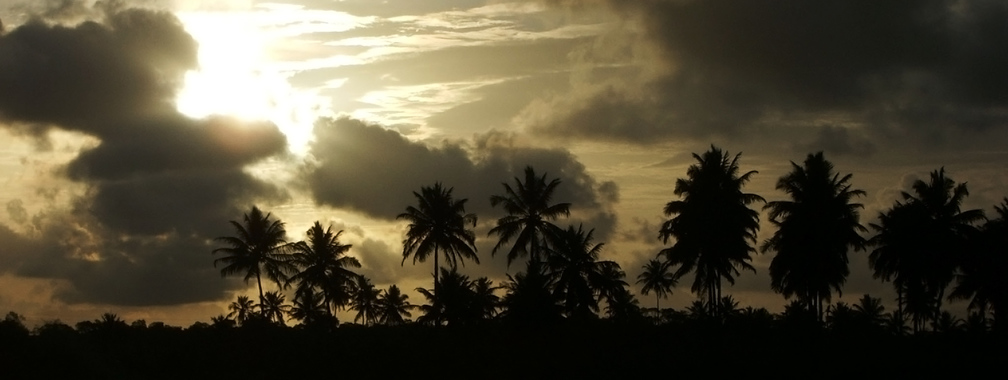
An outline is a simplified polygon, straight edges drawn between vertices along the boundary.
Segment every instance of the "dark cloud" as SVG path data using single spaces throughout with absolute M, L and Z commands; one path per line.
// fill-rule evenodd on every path
M 631 64 L 649 74 L 590 83 L 527 108 L 522 121 L 534 131 L 560 136 L 648 143 L 679 138 L 748 140 L 754 138 L 818 144 L 829 133 L 839 132 L 820 128 L 824 121 L 845 121 L 859 126 L 846 131 L 848 141 L 872 139 L 894 144 L 964 145 L 994 137 L 1003 142 L 1007 123 L 1003 111 L 1008 102 L 1008 52 L 1008 31 L 1003 27 L 1008 5 L 999 1 L 797 1 L 612 1 L 548 1 L 554 4 L 607 4 L 625 19 L 644 26 L 640 35 L 622 27 L 603 38 L 621 37 L 627 44 L 655 54 Z M 867 147 L 854 145 L 834 147 L 854 154 Z M 786 134 L 767 132 L 782 125 L 789 126 Z M 972 133 L 969 139 L 948 140 L 964 132 Z
M 61 301 L 126 305 L 167 305 L 219 299 L 226 290 L 241 286 L 238 279 L 224 281 L 212 264 L 212 238 L 230 233 L 228 220 L 237 220 L 257 201 L 282 198 L 284 191 L 245 172 L 248 165 L 286 153 L 286 138 L 275 125 L 217 117 L 195 120 L 175 112 L 173 102 L 185 71 L 196 67 L 196 44 L 172 13 L 127 7 L 115 2 L 86 6 L 85 2 L 65 1 L 0 36 L 0 122 L 42 140 L 52 128 L 82 132 L 98 141 L 87 146 L 55 175 L 82 185 L 87 191 L 76 198 L 71 207 L 32 216 L 34 234 L 16 237 L 14 246 L 0 253 L 1 270 L 23 276 L 66 280 L 69 285 L 54 293 Z
M 515 177 L 524 178 L 523 169 L 531 165 L 537 172 L 562 181 L 555 194 L 554 202 L 571 202 L 573 210 L 598 210 L 600 205 L 618 199 L 618 189 L 612 184 L 598 184 L 570 152 L 560 149 L 545 149 L 519 146 L 506 134 L 494 132 L 479 136 L 470 144 L 447 141 L 436 147 L 412 141 L 395 131 L 347 118 L 319 120 L 315 128 L 316 139 L 311 146 L 311 160 L 306 166 L 302 176 L 318 203 L 355 210 L 380 219 L 392 220 L 409 205 L 415 203 L 413 192 L 439 181 L 452 188 L 454 197 L 467 199 L 467 211 L 476 213 L 480 218 L 500 216 L 500 211 L 490 207 L 489 196 L 502 192 L 504 181 L 512 185 Z M 599 193 L 600 185 L 605 195 Z

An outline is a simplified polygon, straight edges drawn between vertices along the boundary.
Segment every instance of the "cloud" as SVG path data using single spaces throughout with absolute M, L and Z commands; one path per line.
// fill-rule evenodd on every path
M 838 132 L 820 126 L 840 123 L 857 127 L 845 130 L 850 141 L 873 140 L 896 146 L 924 145 L 959 148 L 992 139 L 1005 142 L 1008 73 L 997 68 L 1008 66 L 1008 31 L 999 26 L 1008 15 L 1008 5 L 997 1 L 918 1 L 908 2 L 838 1 L 710 1 L 547 1 L 555 5 L 607 4 L 625 23 L 601 38 L 612 43 L 591 45 L 579 62 L 601 68 L 612 56 L 612 46 L 627 46 L 623 61 L 642 74 L 607 76 L 599 69 L 595 79 L 578 84 L 570 92 L 540 99 L 516 119 L 529 130 L 559 137 L 626 141 L 645 144 L 682 139 L 705 141 L 720 139 L 815 144 L 827 134 Z M 835 147 L 855 154 L 867 147 L 862 146 Z
M 55 292 L 55 297 L 70 303 L 100 303 L 122 305 L 167 305 L 220 299 L 227 290 L 240 286 L 240 280 L 222 281 L 212 262 L 212 238 L 229 233 L 227 220 L 238 220 L 255 201 L 283 199 L 285 191 L 246 172 L 248 166 L 270 157 L 283 157 L 287 151 L 286 137 L 271 123 L 246 122 L 224 117 L 188 118 L 175 111 L 173 101 L 185 72 L 196 67 L 196 44 L 172 13 L 100 3 L 73 14 L 87 20 L 75 21 L 45 16 L 45 11 L 0 36 L 0 125 L 42 140 L 54 129 L 78 132 L 93 139 L 53 175 L 55 180 L 70 181 L 84 189 L 67 205 L 52 204 L 43 212 L 32 217 L 34 232 L 16 238 L 10 248 L 0 253 L 1 271 L 31 277 L 67 280 L 68 285 Z M 14 204 L 8 212 L 26 217 Z
M 357 211 L 378 219 L 392 220 L 409 205 L 415 203 L 414 192 L 438 182 L 453 188 L 453 197 L 467 199 L 466 211 L 475 213 L 482 223 L 492 223 L 503 212 L 490 206 L 490 195 L 501 193 L 505 182 L 513 185 L 514 177 L 522 177 L 525 166 L 532 166 L 537 174 L 562 180 L 552 201 L 572 203 L 570 224 L 585 223 L 585 228 L 595 228 L 597 237 L 608 236 L 615 226 L 615 212 L 610 208 L 619 198 L 617 185 L 609 182 L 598 183 L 569 151 L 561 149 L 534 148 L 516 141 L 515 136 L 497 131 L 477 136 L 470 142 L 444 142 L 434 147 L 422 141 L 411 141 L 396 131 L 345 117 L 337 119 L 322 119 L 316 124 L 314 141 L 301 177 L 317 203 Z

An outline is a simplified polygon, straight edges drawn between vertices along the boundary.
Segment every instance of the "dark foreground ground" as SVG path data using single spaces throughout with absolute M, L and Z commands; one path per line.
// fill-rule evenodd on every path
M 345 327 L 329 332 L 274 328 L 128 329 L 82 333 L 68 331 L 26 336 L 0 336 L 0 379 L 54 378 L 73 379 L 228 379 L 369 378 L 394 379 L 398 378 L 551 379 L 599 378 L 604 379 L 726 377 L 748 378 L 766 375 L 790 378 L 875 378 L 952 372 L 958 378 L 995 371 L 1004 375 L 1007 361 L 1006 339 L 1000 336 L 959 334 L 898 337 L 874 334 L 838 334 L 820 331 L 784 331 L 769 329 L 679 328 L 595 326 L 519 329 L 499 327 L 436 329 L 412 326 L 395 328 L 377 327 Z

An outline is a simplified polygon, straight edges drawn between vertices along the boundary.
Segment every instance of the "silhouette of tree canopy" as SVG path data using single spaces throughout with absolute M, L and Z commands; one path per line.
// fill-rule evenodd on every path
M 862 204 L 851 202 L 854 197 L 865 196 L 865 191 L 852 189 L 850 184 L 851 174 L 842 176 L 834 171 L 834 166 L 819 153 L 809 154 L 802 167 L 791 161 L 792 170 L 777 180 L 776 188 L 790 195 L 791 201 L 774 201 L 767 203 L 764 209 L 769 210 L 768 219 L 779 229 L 760 248 L 765 253 L 772 250 L 776 252 L 770 266 L 771 283 L 772 289 L 788 298 L 795 295 L 823 322 L 823 303 L 831 300 L 831 288 L 841 295 L 841 288 L 850 272 L 848 265 L 848 249 L 863 250 L 867 242 L 859 233 L 868 231 L 859 222 L 859 209 L 863 208 Z
M 291 305 L 286 304 L 286 296 L 278 291 L 265 292 L 264 302 L 258 306 L 263 313 L 263 317 L 270 321 L 277 323 L 279 325 L 285 325 L 286 315 L 291 311 Z
M 425 315 L 417 319 L 421 324 L 430 325 L 438 323 L 437 317 L 440 316 L 441 321 L 451 326 L 473 325 L 481 323 L 494 317 L 499 299 L 494 293 L 495 288 L 490 280 L 484 277 L 472 281 L 469 277 L 458 272 L 456 268 L 451 269 L 441 268 L 441 292 L 436 295 L 424 288 L 415 289 L 427 298 L 430 303 L 420 306 Z
M 935 322 L 940 315 L 944 293 L 962 262 L 970 240 L 979 232 L 973 224 L 984 219 L 982 210 L 961 210 L 962 203 L 969 194 L 965 183 L 957 184 L 941 169 L 931 172 L 930 181 L 916 180 L 912 186 L 913 194 L 902 192 L 903 202 L 898 201 L 890 210 L 879 215 L 880 223 L 871 227 L 879 233 L 871 240 L 875 248 L 869 257 L 874 276 L 893 283 L 900 297 L 900 313 L 907 312 L 913 319 L 915 331 L 921 331 L 927 319 Z
M 380 290 L 375 288 L 369 279 L 363 276 L 356 276 L 356 284 L 353 289 L 351 304 L 351 309 L 357 312 L 354 318 L 354 322 L 362 321 L 366 325 L 371 325 L 377 322 L 379 317 L 379 298 Z
M 405 324 L 412 315 L 410 311 L 414 308 L 414 305 L 410 304 L 408 300 L 409 296 L 402 293 L 400 289 L 395 285 L 391 285 L 388 289 L 383 291 L 378 301 L 378 323 L 393 326 Z
M 506 183 L 502 183 L 505 191 L 504 195 L 494 195 L 490 197 L 491 205 L 495 207 L 501 205 L 507 214 L 496 221 L 496 226 L 489 230 L 488 236 L 495 234 L 500 237 L 492 252 L 492 256 L 514 238 L 514 243 L 507 255 L 508 266 L 517 258 L 527 256 L 534 261 L 541 261 L 545 258 L 540 257 L 548 246 L 549 241 L 561 234 L 562 230 L 551 222 L 561 216 L 569 216 L 569 203 L 551 204 L 553 194 L 561 181 L 557 179 L 546 182 L 546 174 L 537 177 L 532 167 L 525 167 L 524 183 L 515 176 L 515 188 Z
M 296 291 L 294 301 L 289 313 L 291 318 L 301 321 L 305 326 L 317 326 L 333 318 L 324 296 L 319 293 L 312 287 L 306 287 Z
M 250 212 L 245 214 L 242 223 L 233 220 L 229 222 L 235 230 L 235 236 L 217 237 L 216 241 L 223 243 L 224 247 L 214 249 L 212 253 L 226 255 L 214 260 L 214 266 L 223 265 L 221 276 L 244 274 L 244 279 L 246 283 L 252 278 L 256 278 L 260 299 L 260 304 L 265 304 L 265 300 L 261 280 L 262 274 L 282 287 L 288 273 L 294 272 L 294 268 L 288 261 L 286 235 L 283 222 L 279 220 L 271 220 L 269 212 L 265 216 L 258 207 L 253 206 Z
M 544 265 L 530 260 L 527 272 L 520 272 L 513 276 L 508 275 L 508 281 L 503 284 L 506 293 L 502 300 L 503 309 L 501 313 L 501 318 L 510 323 L 525 326 L 537 326 L 554 324 L 562 319 L 563 308 L 560 304 L 561 301 L 552 290 L 554 279 L 546 274 L 540 266 Z
M 641 292 L 644 296 L 652 292 L 656 293 L 656 313 L 660 313 L 660 299 L 670 295 L 677 281 L 668 264 L 658 259 L 651 259 L 642 267 L 643 271 L 637 278 L 637 284 L 642 285 Z
M 557 243 L 551 250 L 547 261 L 550 273 L 553 278 L 554 290 L 556 296 L 562 300 L 567 317 L 580 319 L 594 317 L 599 310 L 597 294 L 603 291 L 608 286 L 606 275 L 607 267 L 619 270 L 618 264 L 612 261 L 600 261 L 599 257 L 604 243 L 593 244 L 593 229 L 585 232 L 582 227 L 575 228 L 571 225 L 561 236 Z
M 472 230 L 466 228 L 467 223 L 476 226 L 476 215 L 464 212 L 467 199 L 455 200 L 452 195 L 452 188 L 444 188 L 440 182 L 431 187 L 422 187 L 421 193 L 413 192 L 418 202 L 418 206 L 408 206 L 405 212 L 397 217 L 409 222 L 404 243 L 403 262 L 412 255 L 414 264 L 418 261 L 422 262 L 432 255 L 434 259 L 434 295 L 438 293 L 439 285 L 438 273 L 439 267 L 439 252 L 444 255 L 451 267 L 455 268 L 458 262 L 464 263 L 463 259 L 467 258 L 479 263 L 475 245 L 475 235 Z M 439 302 L 435 296 L 434 303 Z
M 327 313 L 332 316 L 335 310 L 342 309 L 349 302 L 351 288 L 358 275 L 348 268 L 360 268 L 361 264 L 356 258 L 346 255 L 352 245 L 339 243 L 339 238 L 343 231 L 333 234 L 331 226 L 324 229 L 317 220 L 314 225 L 306 231 L 307 240 L 295 243 L 291 247 L 290 263 L 300 270 L 289 278 L 288 283 L 296 283 L 297 294 L 302 294 L 313 289 L 321 290 L 326 306 Z
M 248 320 L 254 312 L 254 302 L 246 296 L 242 295 L 237 297 L 236 301 L 232 302 L 228 307 L 229 311 L 228 318 L 232 318 L 239 327 Z
M 677 268 L 674 273 L 677 280 L 690 272 L 696 272 L 691 290 L 699 296 L 706 298 L 706 304 L 712 314 L 717 313 L 717 305 L 722 293 L 722 279 L 733 284 L 741 269 L 756 271 L 750 263 L 759 226 L 759 213 L 748 206 L 753 203 L 766 201 L 759 195 L 741 192 L 744 186 L 757 171 L 750 171 L 740 175 L 738 162 L 740 153 L 730 159 L 727 153 L 713 146 L 702 155 L 692 154 L 698 162 L 687 169 L 687 178 L 678 178 L 673 193 L 683 199 L 667 202 L 664 211 L 665 215 L 673 218 L 663 223 L 658 236 L 667 244 L 670 239 L 675 239 L 674 245 L 661 251 L 669 264 Z
M 995 205 L 995 218 L 987 221 L 981 229 L 981 233 L 964 255 L 960 270 L 956 275 L 956 284 L 949 296 L 950 299 L 969 300 L 968 309 L 979 317 L 978 323 L 986 325 L 988 313 L 993 312 L 996 330 L 1005 331 L 1004 322 L 997 322 L 1008 317 L 1008 283 L 1004 277 L 1008 269 L 1008 197 L 1005 197 L 1000 205 Z

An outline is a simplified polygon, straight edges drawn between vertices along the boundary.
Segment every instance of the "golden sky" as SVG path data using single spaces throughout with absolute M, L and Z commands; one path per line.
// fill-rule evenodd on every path
M 223 313 L 236 295 L 253 293 L 239 278 L 222 279 L 212 264 L 212 238 L 230 233 L 227 220 L 238 219 L 254 204 L 285 221 L 290 240 L 300 240 L 314 220 L 345 231 L 342 236 L 378 288 L 431 286 L 429 264 L 401 265 L 403 224 L 395 220 L 419 188 L 441 180 L 479 216 L 478 245 L 482 263 L 461 269 L 471 277 L 487 276 L 497 282 L 519 269 L 489 254 L 496 241 L 485 234 L 499 214 L 488 201 L 528 165 L 563 181 L 556 201 L 572 202 L 572 219 L 558 222 L 594 228 L 597 242 L 605 242 L 604 258 L 618 261 L 633 283 L 642 265 L 663 247 L 656 234 L 676 179 L 712 144 L 740 156 L 741 169 L 759 171 L 745 190 L 775 201 L 785 195 L 773 189 L 777 178 L 810 153 L 820 151 L 866 192 L 861 223 L 868 225 L 917 179 L 940 167 L 971 190 L 966 207 L 989 210 L 1008 194 L 1008 34 L 1003 26 L 1008 7 L 999 1 L 876 2 L 593 0 L 576 1 L 480 0 L 127 1 L 123 2 L 0 0 L 0 204 L 0 308 L 29 316 L 30 324 L 58 318 L 70 323 L 113 311 L 127 320 L 144 319 L 185 326 Z M 755 255 L 756 273 L 744 273 L 727 292 L 743 305 L 780 311 L 786 301 L 770 290 L 767 268 L 772 255 Z M 867 292 L 891 300 L 890 286 L 872 279 L 865 253 L 851 253 L 851 271 L 841 300 L 851 302 Z M 681 285 L 669 304 L 680 308 L 695 298 Z M 763 213 L 760 242 L 773 232 Z

